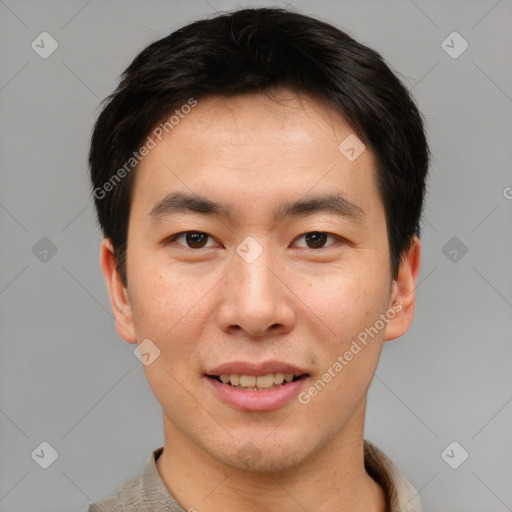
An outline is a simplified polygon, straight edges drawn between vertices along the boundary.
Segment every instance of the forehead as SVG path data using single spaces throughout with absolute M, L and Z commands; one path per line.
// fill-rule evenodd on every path
M 350 160 L 340 149 L 340 144 L 349 137 L 355 137 L 354 131 L 340 114 L 317 100 L 305 95 L 298 96 L 288 91 L 283 91 L 271 99 L 264 95 L 253 94 L 227 98 L 213 97 L 202 99 L 169 130 L 141 162 L 136 171 L 133 199 L 133 213 L 149 216 L 155 205 L 170 193 L 178 191 L 189 194 L 208 195 L 212 200 L 226 204 L 237 203 L 254 206 L 282 203 L 283 198 L 296 199 L 310 192 L 340 192 L 355 204 L 378 201 L 375 180 L 374 157 L 366 148 L 356 159 Z M 375 207 L 368 203 L 366 210 Z
M 225 151 L 236 151 L 236 147 L 243 146 L 245 151 L 253 147 L 266 145 L 270 149 L 279 147 L 284 152 L 292 149 L 296 152 L 298 144 L 304 144 L 304 151 L 310 148 L 311 143 L 317 144 L 322 138 L 326 144 L 331 144 L 333 137 L 344 137 L 353 133 L 353 129 L 339 113 L 318 100 L 303 94 L 299 95 L 286 91 L 280 91 L 271 97 L 261 94 L 248 94 L 228 98 L 220 97 L 209 97 L 199 100 L 197 106 L 188 114 L 183 117 L 170 133 L 168 138 L 183 144 L 194 144 L 199 152 L 208 149 L 221 153 Z M 216 144 L 223 141 L 221 146 Z

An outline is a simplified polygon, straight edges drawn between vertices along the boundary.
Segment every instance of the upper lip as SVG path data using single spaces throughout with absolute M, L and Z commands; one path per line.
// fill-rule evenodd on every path
M 257 363 L 241 361 L 228 362 L 212 368 L 205 373 L 208 375 L 218 376 L 223 374 L 253 375 L 258 376 L 281 372 L 287 374 L 292 374 L 295 376 L 300 376 L 308 373 L 307 371 L 296 366 L 285 362 L 274 360 Z

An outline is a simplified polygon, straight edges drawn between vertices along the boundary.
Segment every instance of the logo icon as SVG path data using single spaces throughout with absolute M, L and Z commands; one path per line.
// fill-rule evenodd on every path
M 262 254 L 263 250 L 261 246 L 252 236 L 247 237 L 237 246 L 236 251 L 238 255 L 248 263 L 252 263 Z
M 31 46 L 32 48 L 41 58 L 46 59 L 50 57 L 58 48 L 58 43 L 49 33 L 44 31 L 40 34 L 32 41 Z
M 35 448 L 31 454 L 32 459 L 43 469 L 46 469 L 52 465 L 58 457 L 58 453 L 47 441 L 43 441 Z
M 157 359 L 160 355 L 160 349 L 149 339 L 145 339 L 139 344 L 137 346 L 134 351 L 134 354 L 137 359 L 143 363 L 143 365 L 148 366 Z
M 459 238 L 454 236 L 442 247 L 442 251 L 445 256 L 453 263 L 458 263 L 464 256 L 468 251 L 467 247 Z
M 365 146 L 361 140 L 354 134 L 350 134 L 339 144 L 338 148 L 341 153 L 350 161 L 354 161 L 365 151 Z
M 445 448 L 441 454 L 441 458 L 453 469 L 457 469 L 465 462 L 469 455 L 467 451 L 458 443 L 458 442 L 454 441 Z
M 32 248 L 32 253 L 43 263 L 47 263 L 57 252 L 57 247 L 48 237 L 42 237 Z
M 251 442 L 247 442 L 237 453 L 237 457 L 244 465 L 248 469 L 254 466 L 261 457 L 262 456 L 261 451 Z
M 453 59 L 457 59 L 466 51 L 469 46 L 468 42 L 457 32 L 455 31 L 451 33 L 442 41 L 441 46 L 444 51 Z

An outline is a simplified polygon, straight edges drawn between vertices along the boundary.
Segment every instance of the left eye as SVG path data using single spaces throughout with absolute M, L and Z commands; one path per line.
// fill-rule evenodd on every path
M 312 244 L 314 246 L 308 248 L 323 248 L 322 246 L 324 245 L 327 238 L 337 239 L 337 237 L 328 233 L 322 232 L 310 232 L 302 235 L 301 234 L 299 238 L 305 237 L 306 243 Z

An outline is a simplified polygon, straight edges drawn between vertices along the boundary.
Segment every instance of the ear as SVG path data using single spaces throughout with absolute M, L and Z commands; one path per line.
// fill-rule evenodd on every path
M 397 279 L 393 281 L 393 287 L 391 295 L 390 308 L 395 311 L 395 315 L 389 322 L 386 327 L 384 341 L 389 341 L 403 336 L 409 328 L 413 320 L 415 304 L 415 290 L 421 262 L 421 243 L 418 237 L 415 236 L 412 244 L 409 250 L 403 257 L 401 262 Z
M 127 290 L 124 286 L 117 270 L 117 266 L 113 247 L 110 239 L 106 238 L 102 241 L 100 257 L 101 266 L 107 285 L 112 309 L 114 316 L 117 331 L 121 338 L 130 343 L 137 343 L 133 319 L 132 309 L 128 295 Z

